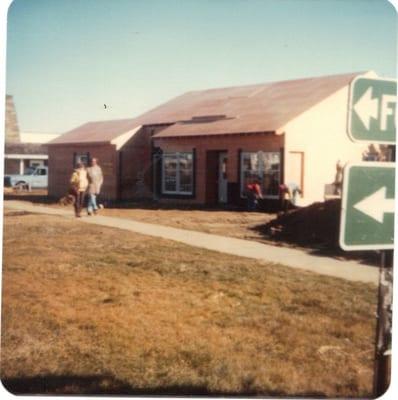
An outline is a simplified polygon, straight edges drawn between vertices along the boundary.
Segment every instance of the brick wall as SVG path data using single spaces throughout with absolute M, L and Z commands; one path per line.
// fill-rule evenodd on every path
M 120 150 L 119 182 L 120 188 L 120 199 L 133 199 L 152 198 L 152 182 L 153 178 L 152 151 L 152 145 L 151 136 L 162 128 L 158 126 L 145 126 L 132 137 Z
M 196 195 L 194 199 L 185 200 L 184 202 L 200 203 L 202 204 L 206 202 L 206 197 L 209 199 L 214 197 L 214 188 L 208 188 L 209 184 L 209 177 L 206 166 L 207 154 L 208 151 L 227 151 L 228 155 L 227 174 L 228 183 L 232 187 L 234 191 L 238 190 L 240 163 L 239 156 L 241 151 L 255 152 L 258 151 L 281 151 L 284 145 L 284 136 L 267 133 L 258 133 L 256 134 L 225 135 L 194 137 L 164 138 L 154 138 L 154 145 L 161 148 L 164 151 L 185 151 L 196 150 Z M 236 192 L 230 194 L 236 197 Z M 206 192 L 213 191 L 206 196 Z
M 69 187 L 69 182 L 73 169 L 74 154 L 82 154 L 89 153 L 91 158 L 93 157 L 97 158 L 104 174 L 104 183 L 101 192 L 102 199 L 107 200 L 116 200 L 118 188 L 117 185 L 117 178 L 118 164 L 117 153 L 114 145 L 108 144 L 87 144 L 69 145 L 66 144 L 62 145 L 49 145 L 49 159 L 48 163 L 49 167 L 49 196 L 59 198 L 65 195 Z

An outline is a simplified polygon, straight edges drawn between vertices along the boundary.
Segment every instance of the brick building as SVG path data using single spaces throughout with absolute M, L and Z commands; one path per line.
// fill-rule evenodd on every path
M 261 182 L 265 202 L 278 200 L 280 183 L 298 186 L 301 190 L 303 203 L 324 200 L 325 186 L 333 182 L 338 161 L 342 163 L 361 160 L 365 148 L 350 141 L 346 133 L 346 124 L 349 84 L 358 74 L 339 75 L 227 88 L 188 92 L 134 119 L 111 121 L 91 122 L 66 133 L 50 143 L 50 173 L 49 194 L 55 196 L 63 195 L 73 164 L 78 160 L 86 161 L 94 156 L 99 158 L 105 174 L 104 195 L 110 199 L 128 199 L 142 197 L 151 197 L 165 201 L 202 204 L 228 203 L 237 204 L 243 201 L 246 182 L 253 177 Z
M 49 196 L 54 197 L 60 197 L 64 195 L 69 185 L 69 180 L 74 167 L 79 161 L 87 165 L 92 157 L 98 159 L 104 174 L 104 182 L 101 195 L 103 199 L 110 200 L 152 197 L 152 158 L 151 137 L 153 133 L 157 131 L 158 127 L 136 125 L 135 119 L 110 121 L 90 122 L 70 131 L 56 139 L 49 144 Z

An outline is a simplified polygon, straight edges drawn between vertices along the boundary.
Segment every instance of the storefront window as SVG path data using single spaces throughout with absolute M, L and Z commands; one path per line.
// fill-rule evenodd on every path
M 165 153 L 163 157 L 162 192 L 166 194 L 184 194 L 188 195 L 193 193 L 193 153 L 187 152 L 177 152 L 175 153 Z
M 244 197 L 246 185 L 253 179 L 258 181 L 261 187 L 263 196 L 270 198 L 277 198 L 279 195 L 280 173 L 280 152 L 266 152 L 260 151 L 258 152 L 243 152 L 241 155 L 241 197 Z

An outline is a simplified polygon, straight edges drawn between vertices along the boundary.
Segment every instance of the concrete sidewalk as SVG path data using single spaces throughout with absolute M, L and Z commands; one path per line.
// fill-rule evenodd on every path
M 279 263 L 293 268 L 297 268 L 325 275 L 341 278 L 352 281 L 357 281 L 378 284 L 378 268 L 373 266 L 365 265 L 355 261 L 341 261 L 333 258 L 309 254 L 306 251 L 269 245 L 258 242 L 181 229 L 154 224 L 144 223 L 126 219 L 98 215 L 91 217 L 82 217 L 79 222 L 110 227 L 161 238 L 177 241 L 188 245 L 233 255 L 260 260 L 266 262 Z M 28 202 L 18 201 L 4 201 L 4 209 L 8 209 L 53 215 L 71 218 L 75 218 L 70 210 L 34 205 Z

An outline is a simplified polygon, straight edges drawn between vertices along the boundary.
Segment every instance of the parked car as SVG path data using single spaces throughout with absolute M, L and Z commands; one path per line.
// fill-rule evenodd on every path
M 31 167 L 27 169 L 23 175 L 17 174 L 9 174 L 4 176 L 4 187 L 10 187 L 15 189 L 24 190 L 22 189 L 30 190 L 33 188 L 48 188 L 48 167 L 44 166 L 39 166 L 37 167 Z

